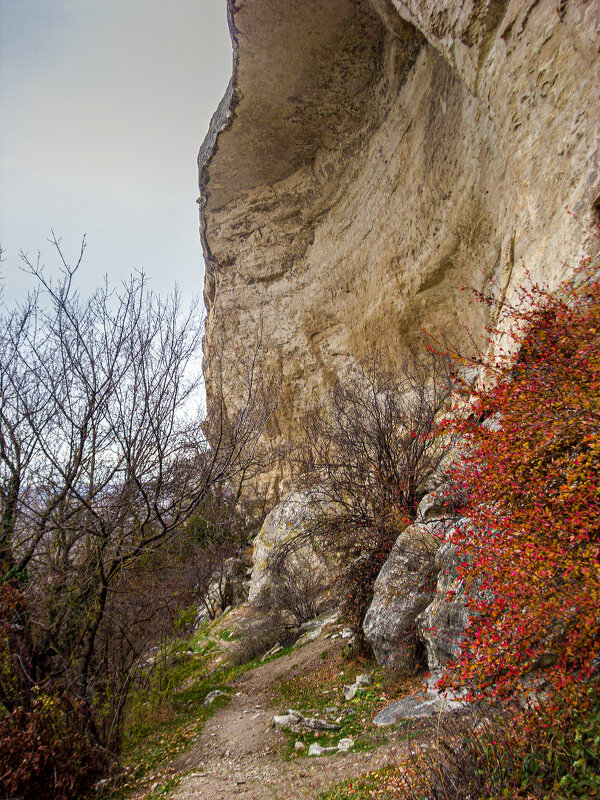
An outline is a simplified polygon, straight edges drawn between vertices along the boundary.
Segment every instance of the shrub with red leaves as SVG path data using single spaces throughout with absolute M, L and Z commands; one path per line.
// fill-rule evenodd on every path
M 462 566 L 462 578 L 482 586 L 470 606 L 473 616 L 458 663 L 453 665 L 450 682 L 469 685 L 477 692 L 500 696 L 510 694 L 535 671 L 544 670 L 544 675 L 558 690 L 591 674 L 598 664 L 600 632 L 600 281 L 587 260 L 573 278 L 554 294 L 538 286 L 522 291 L 517 305 L 501 304 L 500 323 L 513 339 L 512 351 L 490 366 L 496 377 L 475 393 L 473 413 L 457 425 L 466 442 L 465 455 L 455 470 L 454 478 L 468 496 L 464 512 L 474 522 L 467 539 L 457 530 L 454 540 L 469 557 Z
M 0 720 L 0 796 L 22 800 L 70 800 L 84 796 L 107 770 L 108 762 L 104 752 L 91 745 L 83 733 L 75 712 L 68 716 L 58 699 L 40 695 L 35 701 L 31 713 L 19 708 Z

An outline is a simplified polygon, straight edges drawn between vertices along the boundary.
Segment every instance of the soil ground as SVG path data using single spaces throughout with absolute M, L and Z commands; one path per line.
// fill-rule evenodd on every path
M 401 740 L 389 742 L 371 751 L 285 760 L 287 739 L 282 732 L 271 727 L 271 716 L 282 711 L 273 708 L 278 682 L 303 670 L 316 670 L 324 652 L 340 646 L 339 641 L 317 640 L 290 654 L 264 664 L 245 674 L 233 687 L 234 695 L 226 707 L 221 708 L 210 718 L 193 748 L 174 763 L 176 772 L 187 772 L 173 796 L 173 800 L 225 800 L 229 797 L 244 800 L 315 800 L 319 794 L 334 783 L 402 760 L 406 754 L 407 743 Z

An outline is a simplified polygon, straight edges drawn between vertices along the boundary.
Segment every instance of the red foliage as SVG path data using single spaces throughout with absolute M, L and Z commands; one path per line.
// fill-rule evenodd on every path
M 108 762 L 104 753 L 91 745 L 82 731 L 75 711 L 65 715 L 65 709 L 58 699 L 40 695 L 36 700 L 31 713 L 20 708 L 0 720 L 0 796 L 5 797 L 17 797 L 21 800 L 70 800 L 84 796 L 107 770 Z
M 470 606 L 473 616 L 459 661 L 450 669 L 451 681 L 495 696 L 511 693 L 533 669 L 541 669 L 557 689 L 589 675 L 599 654 L 600 612 L 600 280 L 593 275 L 589 261 L 555 295 L 537 286 L 522 292 L 517 306 L 501 305 L 502 329 L 508 329 L 516 347 L 493 365 L 494 383 L 475 391 L 472 415 L 456 424 L 466 443 L 466 454 L 456 468 L 454 478 L 467 494 L 465 513 L 474 523 L 467 537 L 457 530 L 454 540 L 468 556 L 461 568 L 462 577 L 477 590 Z

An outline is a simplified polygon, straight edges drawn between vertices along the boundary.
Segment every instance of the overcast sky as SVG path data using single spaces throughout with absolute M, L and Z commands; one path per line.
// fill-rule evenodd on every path
M 176 281 L 187 294 L 202 290 L 203 264 L 198 229 L 196 154 L 231 74 L 231 50 L 226 21 L 226 0 L 0 0 L 0 243 L 6 253 L 2 271 L 7 298 L 24 295 L 26 285 L 18 270 L 20 248 L 34 256 L 39 249 L 49 266 L 53 261 L 47 239 L 53 228 L 69 256 L 77 254 L 83 234 L 87 234 L 87 250 L 82 269 L 84 282 L 91 288 L 106 271 L 113 281 L 129 274 L 135 267 L 145 269 L 156 291 L 169 292 Z

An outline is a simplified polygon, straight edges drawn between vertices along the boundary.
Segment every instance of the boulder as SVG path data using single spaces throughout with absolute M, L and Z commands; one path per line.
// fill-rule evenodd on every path
M 356 677 L 354 684 L 343 686 L 342 692 L 345 699 L 348 701 L 352 700 L 360 692 L 361 692 L 372 683 L 371 678 L 367 673 Z
M 287 727 L 292 725 L 296 725 L 299 721 L 298 717 L 295 715 L 287 713 L 289 714 L 277 715 L 273 716 L 270 724 L 274 727 Z
M 418 522 L 407 528 L 398 538 L 374 585 L 374 597 L 363 624 L 365 637 L 379 663 L 402 671 L 412 671 L 416 665 L 418 646 L 416 634 L 416 619 L 433 600 L 436 570 L 434 560 L 438 542 L 432 527 Z
M 317 743 L 311 744 L 308 751 L 308 756 L 316 756 L 325 755 L 333 753 L 347 753 L 354 745 L 354 740 L 349 737 L 340 740 L 336 746 L 323 747 Z
M 214 572 L 206 589 L 202 594 L 202 604 L 199 608 L 196 627 L 221 615 L 230 607 L 242 604 L 248 598 L 248 564 L 245 559 L 233 557 L 224 561 Z
M 309 748 L 308 752 L 308 756 L 318 756 L 333 753 L 338 751 L 338 748 L 335 746 L 323 747 L 317 743 L 312 743 Z
M 435 717 L 443 713 L 467 709 L 465 702 L 453 697 L 445 697 L 429 691 L 426 695 L 414 695 L 403 698 L 396 702 L 391 704 L 379 712 L 374 719 L 374 724 L 380 727 L 391 725 L 403 719 L 421 719 Z
M 354 740 L 350 737 L 342 738 L 338 743 L 337 747 L 338 751 L 343 752 L 348 752 L 354 745 Z
M 363 692 L 364 690 L 362 687 L 354 685 L 344 685 L 342 691 L 344 697 L 347 701 L 351 701 L 356 697 L 359 692 Z
M 331 628 L 337 621 L 339 616 L 338 611 L 332 614 L 321 616 L 307 622 L 300 626 L 298 630 L 300 635 L 294 644 L 294 649 L 299 648 L 307 644 L 320 638 L 325 638 L 331 635 Z
M 470 596 L 458 574 L 458 564 L 466 558 L 465 554 L 459 554 L 455 545 L 447 540 L 437 552 L 435 558 L 435 566 L 438 572 L 436 591 L 431 603 L 422 611 L 417 620 L 417 630 L 419 638 L 425 644 L 428 667 L 430 672 L 430 685 L 434 686 L 441 676 L 445 666 L 459 654 L 461 644 L 470 619 L 468 605 Z M 471 523 L 465 518 L 461 518 L 452 524 L 464 528 Z
M 324 719 L 318 718 L 304 717 L 300 723 L 302 726 L 310 730 L 316 730 L 335 731 L 340 729 L 341 725 L 338 723 L 331 723 Z
M 269 567 L 276 552 L 285 546 L 290 548 L 286 557 L 286 575 L 295 575 L 297 591 L 319 592 L 330 583 L 331 567 L 323 555 L 318 553 L 308 540 L 292 547 L 291 543 L 302 537 L 311 523 L 314 513 L 314 503 L 309 493 L 295 492 L 271 511 L 267 516 L 254 542 L 253 561 L 248 596 L 249 603 L 261 603 L 269 594 L 269 590 L 273 580 Z

